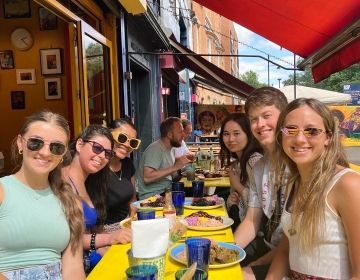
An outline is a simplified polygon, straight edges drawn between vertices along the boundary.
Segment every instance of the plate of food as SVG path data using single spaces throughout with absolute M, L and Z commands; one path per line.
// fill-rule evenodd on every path
M 214 216 L 207 213 L 203 211 L 198 211 L 184 217 L 181 221 L 183 223 L 190 229 L 197 230 L 205 231 L 220 230 L 231 226 L 234 222 L 234 220 L 228 217 L 224 216 Z
M 165 198 L 160 195 L 155 195 L 146 199 L 138 201 L 136 201 L 132 203 L 135 207 L 140 208 L 152 208 L 156 210 L 163 210 L 163 206 L 165 205 Z
M 217 196 L 218 195 L 212 195 L 214 196 L 210 196 L 201 198 L 191 197 L 187 197 L 185 198 L 184 207 L 189 209 L 200 210 L 200 209 L 205 210 L 214 209 L 222 206 L 223 204 L 223 199 Z
M 209 264 L 209 269 L 228 267 L 237 264 L 245 258 L 246 254 L 244 250 L 240 247 L 230 243 L 222 242 L 218 242 L 212 241 L 211 246 Z M 173 247 L 170 252 L 170 257 L 174 260 L 185 265 L 187 265 L 186 255 L 185 250 L 185 244 L 181 243 Z
M 221 179 L 219 178 L 223 177 L 220 173 L 210 172 L 207 171 L 202 174 L 198 174 L 197 176 L 200 180 L 211 181 Z

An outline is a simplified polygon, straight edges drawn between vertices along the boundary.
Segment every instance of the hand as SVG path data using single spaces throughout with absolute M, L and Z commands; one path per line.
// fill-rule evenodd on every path
M 176 168 L 178 170 L 184 167 L 186 164 L 190 163 L 190 161 L 187 157 L 187 155 L 183 155 L 183 156 L 176 158 L 175 161 L 174 165 Z
M 111 245 L 116 244 L 126 244 L 131 242 L 131 238 L 132 234 L 131 233 L 131 229 L 126 228 L 122 228 L 122 229 L 117 230 L 110 234 L 111 236 Z
M 188 159 L 189 161 L 193 162 L 195 159 L 196 158 L 194 154 L 189 152 L 190 153 L 188 153 L 185 155 Z
M 240 200 L 239 195 L 236 191 L 233 192 L 229 194 L 231 195 L 229 195 L 227 200 L 227 204 L 229 208 L 233 205 L 238 205 Z

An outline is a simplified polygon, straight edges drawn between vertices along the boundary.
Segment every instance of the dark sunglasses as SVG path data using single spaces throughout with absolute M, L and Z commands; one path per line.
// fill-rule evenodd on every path
M 312 128 L 312 127 L 304 129 L 300 129 L 296 127 L 283 127 L 281 130 L 283 134 L 287 135 L 288 136 L 296 136 L 302 131 L 305 136 L 309 138 L 309 137 L 313 137 L 317 136 L 322 133 L 326 133 L 325 132 L 323 129 L 317 128 Z
M 118 131 L 112 131 L 112 134 L 115 141 L 121 144 L 125 144 L 127 142 L 132 149 L 134 150 L 138 149 L 141 143 L 141 140 L 136 138 L 130 138 L 125 134 Z
M 92 150 L 96 155 L 101 154 L 104 150 L 105 154 L 105 158 L 109 160 L 110 160 L 114 157 L 115 153 L 111 150 L 110 149 L 106 149 L 100 144 L 94 141 L 88 140 L 84 140 L 83 138 L 83 142 L 87 143 L 91 143 L 92 145 Z
M 27 138 L 29 139 L 22 138 L 26 141 L 27 147 L 27 149 L 31 151 L 38 151 L 43 148 L 44 145 L 48 142 L 38 138 Z M 66 150 L 66 146 L 63 143 L 59 142 L 49 142 L 49 148 L 50 152 L 54 155 L 62 155 L 64 154 Z

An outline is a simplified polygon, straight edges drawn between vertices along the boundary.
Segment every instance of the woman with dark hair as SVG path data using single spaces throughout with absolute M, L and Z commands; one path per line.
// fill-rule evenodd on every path
M 63 167 L 63 179 L 69 183 L 80 200 L 82 204 L 85 221 L 86 231 L 83 237 L 83 245 L 85 250 L 90 250 L 90 258 L 93 267 L 98 260 L 99 256 L 94 253 L 99 247 L 98 253 L 103 254 L 102 248 L 113 244 L 130 242 L 130 233 L 126 230 L 120 229 L 110 234 L 103 232 L 103 226 L 106 219 L 106 206 L 105 202 L 107 191 L 107 182 L 110 171 L 109 164 L 114 155 L 113 149 L 114 145 L 114 141 L 112 135 L 108 129 L 99 125 L 90 125 L 83 130 L 79 137 L 70 146 L 70 150 L 72 159 L 68 166 Z
M 36 279 L 40 280 L 51 279 L 55 280 L 68 279 L 85 279 L 82 263 L 82 245 L 83 219 L 81 209 L 72 190 L 61 178 L 61 163 L 67 150 L 70 133 L 68 123 L 61 115 L 47 111 L 41 111 L 28 117 L 13 142 L 12 149 L 12 156 L 16 167 L 15 174 L 0 178 L 0 279 Z
M 121 118 L 111 122 L 109 127 L 115 141 L 114 149 L 115 155 L 110 162 L 110 171 L 111 169 L 108 185 L 108 190 L 106 202 L 107 212 L 107 217 L 105 223 L 105 230 L 109 232 L 119 228 L 119 222 L 127 217 L 135 214 L 136 208 L 131 205 L 131 202 L 136 200 L 135 179 L 135 168 L 131 159 L 128 157 L 131 152 L 138 149 L 141 143 L 141 140 L 137 139 L 137 130 L 129 118 Z
M 250 126 L 249 118 L 243 113 L 231 113 L 224 121 L 221 127 L 220 134 L 220 144 L 221 148 L 220 153 L 221 166 L 231 167 L 229 173 L 231 188 L 231 192 L 227 200 L 227 204 L 229 212 L 229 216 L 233 218 L 235 222 L 232 227 L 234 231 L 238 225 L 244 218 L 246 213 L 248 198 L 248 184 L 250 176 L 249 175 L 256 161 L 261 158 L 263 151 L 257 140 L 253 137 Z

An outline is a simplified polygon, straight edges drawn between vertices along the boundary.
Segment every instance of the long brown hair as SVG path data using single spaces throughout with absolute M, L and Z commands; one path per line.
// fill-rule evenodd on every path
M 81 209 L 78 207 L 76 198 L 70 186 L 63 181 L 61 175 L 61 167 L 60 163 L 56 168 L 49 173 L 48 180 L 52 190 L 55 195 L 60 201 L 70 229 L 70 244 L 74 255 L 79 243 L 82 243 L 83 223 L 83 215 Z M 51 123 L 64 131 L 65 132 L 69 141 L 70 133 L 69 126 L 67 120 L 59 114 L 44 110 L 27 117 L 19 133 L 22 137 L 27 132 L 30 125 L 35 122 L 42 122 Z M 22 154 L 18 154 L 18 149 L 15 138 L 12 144 L 12 159 L 15 165 L 15 172 L 19 170 L 21 167 L 23 160 Z
M 329 108 L 321 102 L 315 99 L 300 98 L 291 102 L 280 115 L 278 121 L 276 131 L 276 150 L 278 154 L 275 158 L 283 158 L 290 171 L 290 177 L 287 185 L 293 185 L 295 194 L 292 206 L 292 224 L 297 225 L 300 243 L 300 248 L 311 251 L 314 247 L 322 238 L 324 227 L 325 202 L 328 184 L 332 179 L 336 172 L 336 168 L 337 164 L 345 167 L 349 167 L 344 150 L 340 142 L 336 124 Z M 298 186 L 300 175 L 296 164 L 287 156 L 282 147 L 282 137 L 281 128 L 283 127 L 286 116 L 292 111 L 303 106 L 307 106 L 319 114 L 323 121 L 326 132 L 329 138 L 329 144 L 325 148 L 313 167 L 312 175 L 309 182 L 300 188 Z M 276 173 L 283 167 L 277 166 Z

